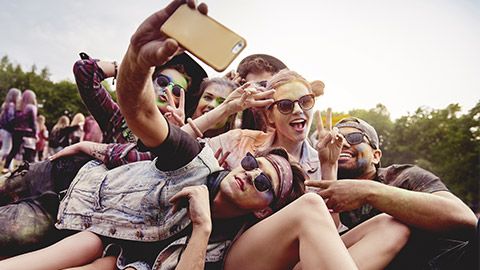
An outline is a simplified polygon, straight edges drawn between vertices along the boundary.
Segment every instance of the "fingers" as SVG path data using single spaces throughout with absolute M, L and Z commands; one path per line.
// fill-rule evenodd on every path
M 334 180 L 309 180 L 305 181 L 305 183 L 306 186 L 318 187 L 324 189 L 328 188 L 328 187 L 337 182 Z
M 318 110 L 316 110 L 315 113 L 315 115 L 317 127 L 318 134 L 321 134 L 322 133 L 324 129 L 323 124 L 323 122 L 320 111 Z
M 326 125 L 327 130 L 332 130 L 332 108 L 328 107 L 330 108 L 327 108 Z
M 207 4 L 206 4 L 202 2 L 200 5 L 198 5 L 197 9 L 203 14 L 207 15 L 208 13 L 208 8 Z
M 185 101 L 185 93 L 183 89 L 180 90 L 179 104 L 178 108 L 181 109 L 185 108 L 184 107 Z
M 178 44 L 177 41 L 171 38 L 167 38 L 163 44 L 159 43 L 158 45 L 159 47 L 156 51 L 155 56 L 157 65 L 162 65 L 172 59 L 176 54 L 180 54 L 181 53 L 181 49 Z
M 275 89 L 271 89 L 269 90 L 255 93 L 253 96 L 255 99 L 262 99 L 270 96 L 276 93 Z
M 227 168 L 228 166 L 228 162 L 226 160 L 228 156 L 229 156 L 231 152 L 229 151 L 227 151 L 218 162 L 219 162 L 219 165 L 224 168 Z
M 176 107 L 173 95 L 170 90 L 168 86 L 166 89 L 165 87 L 165 92 L 167 96 L 167 102 L 170 107 L 175 108 L 176 108 Z

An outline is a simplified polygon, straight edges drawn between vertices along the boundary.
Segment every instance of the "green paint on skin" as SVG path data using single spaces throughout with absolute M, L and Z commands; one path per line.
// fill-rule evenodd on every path
M 169 78 L 170 82 L 171 82 L 176 85 L 180 86 L 185 89 L 186 89 L 187 85 L 187 81 L 185 77 L 183 76 L 181 76 L 180 80 L 174 80 L 169 74 L 159 73 Z M 158 99 L 160 98 L 157 95 L 156 102 L 157 106 L 161 107 L 165 107 L 169 104 L 166 102 L 164 102 Z M 170 93 L 173 86 L 171 85 L 170 85 L 163 89 L 165 89 L 165 91 L 170 91 Z M 162 96 L 167 97 L 168 100 L 168 97 L 166 93 L 165 92 Z M 176 100 L 175 104 L 178 105 L 178 100 Z

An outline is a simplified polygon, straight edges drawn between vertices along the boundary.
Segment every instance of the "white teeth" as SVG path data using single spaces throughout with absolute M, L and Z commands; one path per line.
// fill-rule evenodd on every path
M 339 156 L 339 157 L 350 158 L 353 156 L 350 154 L 345 153 L 341 153 Z
M 296 120 L 295 120 L 291 122 L 293 124 L 302 123 L 306 120 L 300 119 Z

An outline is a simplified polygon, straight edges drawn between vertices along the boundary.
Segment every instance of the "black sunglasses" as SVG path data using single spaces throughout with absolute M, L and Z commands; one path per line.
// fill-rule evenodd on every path
M 311 95 L 307 95 L 303 96 L 297 100 L 284 99 L 276 101 L 269 106 L 271 107 L 277 104 L 277 108 L 280 113 L 284 114 L 288 114 L 292 113 L 294 108 L 295 102 L 299 103 L 300 108 L 304 110 L 309 110 L 313 107 L 315 103 L 315 99 L 313 94 L 309 94 Z
M 172 89 L 171 90 L 173 95 L 177 96 L 175 97 L 180 97 L 180 94 L 182 90 L 185 92 L 187 91 L 184 88 L 179 85 L 177 85 L 170 81 L 170 78 L 162 74 L 158 74 L 156 78 L 154 80 L 154 84 L 157 95 L 163 95 L 165 92 L 165 88 L 171 85 L 172 85 Z
M 273 190 L 272 180 L 264 173 L 262 171 L 253 181 L 255 189 L 260 192 L 265 192 L 271 190 L 274 198 L 273 202 L 275 199 L 275 194 Z M 255 157 L 249 152 L 248 151 L 246 155 L 241 161 L 241 167 L 246 171 L 251 171 L 256 169 L 259 168 L 258 162 L 257 161 Z
M 371 141 L 368 135 L 362 132 L 354 132 L 346 134 L 343 135 L 347 142 L 351 145 L 356 145 L 361 143 L 364 142 L 364 137 L 365 137 L 372 148 L 376 149 L 371 142 Z

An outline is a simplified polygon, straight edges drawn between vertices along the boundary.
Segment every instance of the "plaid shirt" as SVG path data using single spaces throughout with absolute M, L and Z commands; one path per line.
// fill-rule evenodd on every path
M 87 60 L 80 60 L 75 63 L 73 70 L 78 90 L 82 98 L 84 103 L 89 111 L 94 117 L 98 123 L 103 133 L 103 139 L 105 143 L 119 143 L 136 142 L 136 139 L 134 135 L 127 126 L 124 117 L 121 115 L 119 106 L 113 100 L 107 90 L 103 87 L 101 83 L 105 78 L 105 74 L 97 64 L 98 59 L 89 59 Z
M 126 124 L 125 118 L 121 115 L 119 106 L 113 100 L 108 92 L 101 83 L 105 79 L 105 75 L 101 68 L 97 65 L 97 59 L 89 59 L 87 60 L 80 60 L 75 63 L 73 70 L 75 77 L 78 90 L 87 108 L 94 117 L 102 131 L 104 143 L 109 143 L 105 155 L 105 164 L 109 169 L 132 162 L 144 160 L 152 160 L 156 157 L 149 152 L 140 152 L 136 147 L 136 138 Z

